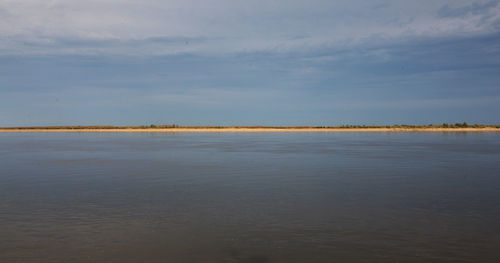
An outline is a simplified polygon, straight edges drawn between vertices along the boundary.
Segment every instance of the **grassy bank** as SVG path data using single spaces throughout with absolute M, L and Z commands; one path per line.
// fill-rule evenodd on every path
M 500 125 L 496 125 L 474 124 L 470 125 L 464 122 L 464 123 L 447 124 L 447 123 L 436 125 L 432 124 L 426 125 L 407 125 L 403 124 L 399 125 L 352 125 L 330 126 L 182 126 L 173 124 L 161 125 L 122 126 L 103 125 L 81 126 L 32 126 L 10 127 L 0 127 L 1 130 L 94 130 L 104 130 L 111 129 L 109 130 L 132 129 L 438 129 L 442 128 L 447 129 L 478 128 L 476 129 L 495 128 L 500 128 Z
M 477 124 L 469 125 L 466 123 L 449 124 L 446 123 L 438 125 L 353 125 L 331 126 L 188 126 L 170 125 L 114 126 L 109 125 L 99 126 L 42 126 L 20 127 L 10 127 L 0 128 L 0 131 L 8 132 L 9 131 L 41 132 L 45 131 L 64 132 L 78 131 L 83 132 L 262 132 L 285 131 L 378 131 L 500 131 L 500 125 L 491 125 Z

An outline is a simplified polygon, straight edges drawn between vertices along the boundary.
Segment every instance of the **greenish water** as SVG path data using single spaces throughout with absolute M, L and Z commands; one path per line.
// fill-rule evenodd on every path
M 356 133 L 195 133 L 155 134 L 143 133 L 0 133 L 0 262 L 327 262 L 500 262 L 500 133 Z

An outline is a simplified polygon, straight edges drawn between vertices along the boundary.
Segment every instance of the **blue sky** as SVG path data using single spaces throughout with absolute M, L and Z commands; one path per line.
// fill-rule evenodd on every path
M 381 1 L 297 1 L 293 0 L 257 1 L 220 0 L 204 1 L 139 1 L 121 0 L 67 1 L 0 0 L 0 126 L 41 125 L 77 125 L 98 124 L 133 125 L 173 123 L 183 125 L 331 125 L 354 124 L 421 124 L 449 122 L 500 123 L 500 1 Z

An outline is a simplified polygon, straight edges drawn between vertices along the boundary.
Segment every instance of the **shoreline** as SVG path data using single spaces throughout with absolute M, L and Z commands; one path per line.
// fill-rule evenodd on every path
M 159 133 L 206 133 L 229 132 L 233 133 L 276 132 L 500 132 L 500 128 L 491 127 L 479 128 L 395 128 L 292 128 L 243 128 L 223 127 L 221 128 L 118 128 L 120 129 L 112 128 L 105 129 L 101 128 L 73 128 L 75 129 L 67 128 L 54 129 L 48 128 L 25 128 L 21 129 L 11 128 L 0 128 L 0 132 L 91 132 L 108 133 L 112 132 Z

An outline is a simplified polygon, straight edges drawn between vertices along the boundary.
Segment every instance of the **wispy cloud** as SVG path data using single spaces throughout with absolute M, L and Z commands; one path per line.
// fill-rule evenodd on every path
M 451 6 L 447 4 L 442 7 L 438 10 L 438 15 L 442 17 L 464 17 L 468 15 L 488 15 L 497 11 L 497 7 L 500 2 L 499 0 L 494 0 L 484 3 L 478 1 L 471 4 L 455 7 Z
M 371 41 L 384 42 L 397 41 L 402 38 L 427 37 L 441 37 L 472 34 L 486 34 L 498 31 L 499 12 L 499 1 L 479 1 L 471 4 L 466 1 L 432 1 L 406 2 L 390 0 L 372 2 L 339 0 L 335 1 L 318 0 L 310 1 L 287 0 L 271 1 L 234 1 L 224 0 L 202 1 L 167 1 L 147 0 L 138 2 L 129 0 L 49 1 L 25 0 L 25 1 L 0 1 L 0 54 L 104 54 L 137 55 L 163 55 L 185 53 L 199 53 L 204 54 L 250 52 L 300 52 L 328 47 L 333 48 L 356 44 L 370 45 Z

